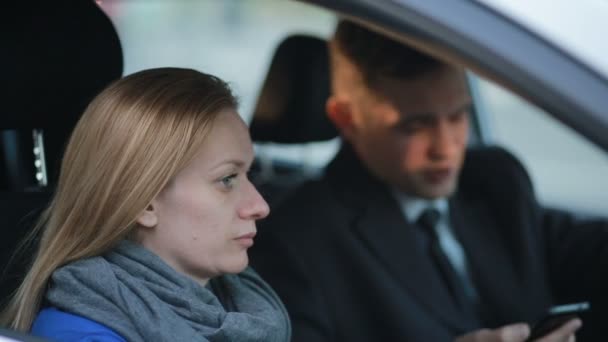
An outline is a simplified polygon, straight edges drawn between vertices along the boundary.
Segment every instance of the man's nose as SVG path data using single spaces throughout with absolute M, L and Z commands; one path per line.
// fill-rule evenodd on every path
M 261 195 L 250 181 L 247 181 L 247 187 L 245 196 L 244 201 L 239 211 L 239 215 L 242 219 L 257 220 L 265 218 L 269 214 L 270 210 L 269 206 Z
M 450 157 L 457 149 L 459 143 L 458 140 L 458 133 L 455 127 L 451 126 L 448 121 L 439 119 L 432 129 L 430 145 L 430 155 L 432 159 L 442 159 Z

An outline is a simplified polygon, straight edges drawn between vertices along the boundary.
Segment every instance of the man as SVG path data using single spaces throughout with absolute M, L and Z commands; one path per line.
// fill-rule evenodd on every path
M 524 341 L 530 333 L 528 325 L 520 322 L 534 322 L 552 304 L 584 300 L 603 301 L 601 284 L 606 284 L 608 225 L 604 222 L 575 223 L 567 214 L 543 209 L 536 202 L 528 176 L 516 159 L 501 149 L 491 147 L 467 152 L 470 100 L 463 70 L 428 57 L 354 24 L 342 21 L 330 45 L 333 92 L 327 102 L 327 113 L 344 138 L 343 147 L 320 180 L 304 184 L 286 199 L 260 227 L 260 234 L 252 253 L 252 264 L 277 291 L 289 310 L 292 319 L 294 341 L 448 341 L 460 336 L 460 341 Z M 568 341 L 581 324 L 580 320 L 571 320 L 547 336 L 542 341 Z

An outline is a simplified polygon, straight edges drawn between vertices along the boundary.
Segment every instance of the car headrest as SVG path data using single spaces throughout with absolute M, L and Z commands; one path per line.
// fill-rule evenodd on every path
M 338 135 L 337 131 L 325 114 L 325 104 L 329 94 L 329 64 L 327 42 L 319 38 L 303 35 L 292 35 L 283 40 L 276 50 L 256 105 L 250 126 L 252 140 L 256 142 L 269 142 L 291 144 L 330 140 Z
M 60 2 L 47 1 L 15 5 L 9 20 L 11 30 L 7 40 L 3 40 L 4 73 L 2 82 L 9 87 L 4 87 L 0 112 L 0 129 L 41 128 L 73 126 L 86 106 L 95 95 L 111 81 L 120 77 L 123 70 L 122 50 L 117 33 L 110 20 L 94 1 L 78 1 Z
M 118 35 L 108 16 L 92 1 L 80 1 L 58 2 L 47 1 L 43 2 L 11 2 L 5 14 L 7 26 L 11 29 L 3 34 L 7 37 L 2 42 L 4 64 L 2 100 L 0 107 L 0 129 L 2 133 L 2 151 L 8 163 L 2 167 L 9 169 L 1 177 L 8 175 L 8 179 L 1 184 L 12 189 L 27 188 L 33 176 L 32 129 L 42 129 L 47 173 L 51 178 L 50 184 L 57 177 L 62 153 L 70 133 L 89 102 L 110 82 L 121 77 L 123 72 L 123 55 Z

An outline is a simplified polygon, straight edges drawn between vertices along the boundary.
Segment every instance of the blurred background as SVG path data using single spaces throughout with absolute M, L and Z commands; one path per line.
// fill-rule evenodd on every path
M 281 0 L 98 0 L 97 4 L 110 16 L 118 31 L 124 52 L 126 74 L 152 67 L 170 66 L 187 67 L 214 74 L 229 82 L 241 101 L 240 113 L 245 120 L 249 120 L 276 45 L 289 34 L 304 33 L 322 37 L 330 37 L 337 18 L 323 10 L 296 2 Z M 477 78 L 473 83 L 479 94 L 478 105 L 483 118 L 485 132 L 492 141 L 507 148 L 521 159 L 530 173 L 540 199 L 547 205 L 572 209 L 585 213 L 608 215 L 608 155 L 571 130 L 520 98 L 497 86 Z M 256 152 L 270 154 L 316 166 L 324 165 L 338 149 L 338 140 L 287 148 L 274 145 L 256 146 Z

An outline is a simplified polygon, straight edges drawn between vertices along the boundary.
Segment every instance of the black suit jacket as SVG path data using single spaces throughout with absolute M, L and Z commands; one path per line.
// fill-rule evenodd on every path
M 576 222 L 570 215 L 541 208 L 536 201 L 528 175 L 518 161 L 503 150 L 495 148 L 468 151 L 457 193 L 449 200 L 452 229 L 465 250 L 472 278 L 480 297 L 479 312 L 463 311 L 456 306 L 441 280 L 432 270 L 433 264 L 416 242 L 413 229 L 404 218 L 397 202 L 386 187 L 371 176 L 346 145 L 329 166 L 323 178 L 301 186 L 272 212 L 260 225 L 258 238 L 251 251 L 252 265 L 275 289 L 286 305 L 292 318 L 294 341 L 380 341 L 384 340 L 447 341 L 458 335 L 483 327 L 492 328 L 515 322 L 534 322 L 552 303 L 585 300 L 602 303 L 608 263 L 608 225 L 604 222 Z

